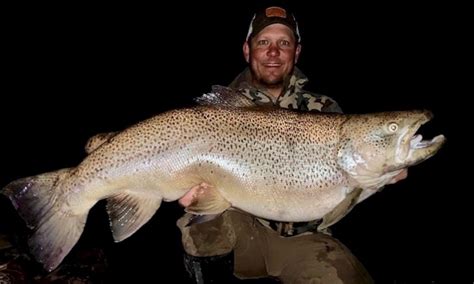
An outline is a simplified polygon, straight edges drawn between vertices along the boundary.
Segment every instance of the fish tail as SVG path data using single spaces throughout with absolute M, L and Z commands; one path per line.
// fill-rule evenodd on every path
M 49 271 L 54 270 L 62 261 L 78 240 L 82 233 L 87 216 L 87 212 L 81 215 L 75 215 L 68 212 L 62 212 L 58 203 L 58 196 L 63 192 L 60 187 L 61 181 L 69 177 L 69 173 L 72 169 L 69 168 L 56 171 L 16 180 L 7 185 L 2 192 L 4 195 L 8 196 L 16 209 L 20 215 L 26 222 L 28 227 L 32 229 L 33 233 L 28 242 L 31 252 L 39 262 L 43 264 L 44 268 Z

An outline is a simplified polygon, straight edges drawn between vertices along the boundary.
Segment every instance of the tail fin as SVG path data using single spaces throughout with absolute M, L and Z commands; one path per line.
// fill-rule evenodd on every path
M 78 240 L 83 230 L 87 216 L 87 212 L 81 215 L 73 215 L 68 212 L 62 212 L 58 203 L 58 198 L 62 191 L 59 187 L 61 181 L 69 176 L 70 168 L 57 171 L 20 179 L 12 182 L 6 186 L 2 193 L 9 197 L 17 211 L 26 222 L 29 228 L 33 229 L 34 233 L 29 240 L 29 245 L 32 253 L 39 262 L 41 262 L 46 270 L 51 271 L 55 269 L 69 252 Z

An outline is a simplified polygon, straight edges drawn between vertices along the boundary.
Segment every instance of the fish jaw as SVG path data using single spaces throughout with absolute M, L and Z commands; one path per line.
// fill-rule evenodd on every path
M 410 139 L 408 151 L 405 159 L 400 161 L 400 165 L 398 167 L 401 165 L 405 167 L 412 166 L 420 163 L 426 160 L 436 154 L 446 141 L 445 135 L 438 135 L 433 138 L 429 140 L 422 140 L 422 134 L 416 134 Z
M 405 135 L 402 135 L 397 145 L 393 164 L 385 169 L 385 172 L 390 172 L 396 170 L 405 168 L 416 165 L 428 159 L 437 153 L 446 141 L 446 137 L 442 134 L 438 135 L 431 139 L 427 140 L 423 140 L 423 136 L 417 133 L 421 126 L 427 123 L 433 118 L 433 114 L 429 111 L 423 111 L 424 116 L 421 117 L 418 122 L 414 123 L 411 127 L 407 127 Z

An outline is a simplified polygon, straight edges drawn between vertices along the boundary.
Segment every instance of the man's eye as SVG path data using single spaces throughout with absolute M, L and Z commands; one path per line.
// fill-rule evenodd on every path
M 267 45 L 268 44 L 268 40 L 258 40 L 257 43 L 257 45 Z
M 290 42 L 286 40 L 281 40 L 280 43 L 281 46 L 290 46 Z

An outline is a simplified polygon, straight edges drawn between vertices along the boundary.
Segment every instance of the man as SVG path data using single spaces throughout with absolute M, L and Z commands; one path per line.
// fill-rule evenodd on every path
M 265 220 L 237 211 L 228 211 L 215 219 L 202 223 L 187 226 L 193 216 L 187 214 L 177 222 L 182 234 L 183 246 L 187 254 L 185 258 L 187 269 L 197 283 L 230 283 L 233 274 L 241 279 L 273 277 L 284 283 L 369 283 L 373 281 L 364 268 L 345 246 L 329 235 L 317 231 L 320 220 L 307 223 L 284 223 Z M 257 12 L 251 22 L 248 34 L 243 46 L 243 54 L 249 65 L 227 88 L 218 86 L 213 89 L 220 93 L 198 99 L 204 102 L 214 96 L 221 96 L 224 101 L 237 106 L 242 99 L 258 105 L 310 111 L 333 112 L 342 112 L 337 103 L 328 97 L 311 93 L 302 89 L 307 79 L 295 65 L 299 57 L 301 49 L 301 38 L 295 18 L 289 11 L 281 7 L 269 7 Z M 181 205 L 186 206 L 186 200 L 181 200 Z

